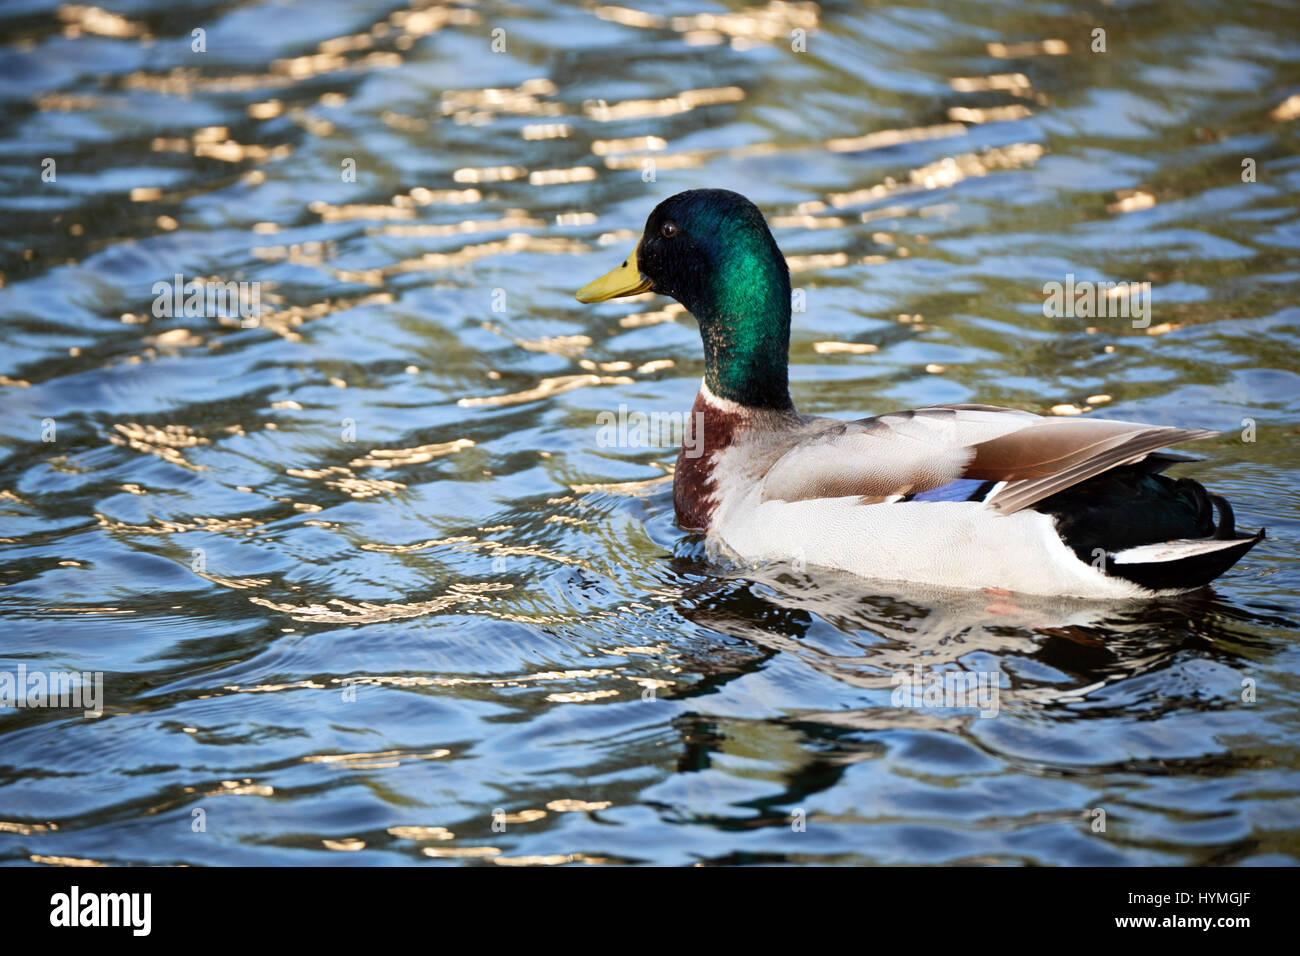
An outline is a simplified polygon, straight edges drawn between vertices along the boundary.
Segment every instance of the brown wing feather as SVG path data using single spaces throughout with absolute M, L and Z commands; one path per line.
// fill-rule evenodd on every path
M 1049 421 L 975 445 L 975 454 L 964 473 L 965 477 L 1008 482 L 988 502 L 995 510 L 1009 514 L 1112 468 L 1140 461 L 1165 446 L 1216 435 L 1216 431 L 1156 426 L 1100 420 L 1073 420 L 1055 423 Z

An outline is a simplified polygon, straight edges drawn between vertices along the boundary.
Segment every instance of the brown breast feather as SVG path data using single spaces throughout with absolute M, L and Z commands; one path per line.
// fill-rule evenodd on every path
M 734 443 L 737 433 L 746 421 L 742 413 L 729 413 L 708 403 L 702 391 L 697 394 L 687 422 L 685 440 L 678 456 L 674 478 L 674 507 L 679 526 L 688 531 L 706 532 L 717 504 L 717 485 L 713 470 L 714 456 Z M 698 456 L 688 457 L 687 448 L 699 450 Z

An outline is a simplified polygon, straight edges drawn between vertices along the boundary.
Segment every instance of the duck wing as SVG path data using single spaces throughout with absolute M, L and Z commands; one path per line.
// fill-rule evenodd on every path
M 1046 418 L 1023 411 L 983 405 L 939 405 L 849 422 L 817 418 L 804 425 L 795 443 L 771 466 L 762 482 L 763 500 L 799 500 L 857 495 L 867 503 L 884 502 L 935 489 L 962 478 L 1002 483 L 985 502 L 1001 513 L 1010 514 L 1115 467 L 1149 461 L 1154 472 L 1180 457 L 1157 452 L 1163 447 L 1218 434 L 1214 431 L 1087 418 Z

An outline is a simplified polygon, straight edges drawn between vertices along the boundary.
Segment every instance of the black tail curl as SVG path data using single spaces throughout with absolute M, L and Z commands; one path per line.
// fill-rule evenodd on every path
M 1265 536 L 1264 528 L 1252 535 L 1237 532 L 1233 509 L 1225 497 L 1208 492 L 1200 483 L 1188 478 L 1171 478 L 1151 471 L 1141 463 L 1112 470 L 1041 502 L 1036 509 L 1052 515 L 1064 543 L 1085 563 L 1095 563 L 1097 554 L 1105 554 L 1104 572 L 1154 590 L 1189 589 L 1208 583 L 1231 566 Z M 1191 551 L 1181 558 L 1176 550 L 1150 560 L 1114 561 L 1117 554 L 1132 548 L 1197 540 L 1235 542 L 1231 546 Z
M 1227 499 L 1220 495 L 1210 494 L 1209 499 L 1218 510 L 1219 518 L 1216 528 L 1215 537 L 1222 540 L 1237 538 L 1233 509 Z

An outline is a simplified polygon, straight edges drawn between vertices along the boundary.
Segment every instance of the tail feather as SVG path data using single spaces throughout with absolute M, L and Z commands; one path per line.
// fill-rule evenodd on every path
M 1255 535 L 1232 536 L 1225 538 L 1177 540 L 1133 547 L 1109 556 L 1106 565 L 1106 572 L 1154 591 L 1191 589 L 1208 583 L 1226 571 L 1267 535 L 1262 527 Z
M 1142 463 L 1114 469 L 1040 502 L 1036 509 L 1053 515 L 1061 538 L 1085 564 L 1104 554 L 1104 572 L 1153 590 L 1187 590 L 1202 586 L 1222 574 L 1264 537 L 1264 529 L 1252 535 L 1237 533 L 1233 508 L 1223 496 L 1212 493 L 1190 478 L 1168 478 Z
M 1208 495 L 1210 501 L 1218 508 L 1219 518 L 1216 528 L 1216 538 L 1223 540 L 1236 538 L 1234 513 L 1230 504 L 1222 495 Z

